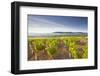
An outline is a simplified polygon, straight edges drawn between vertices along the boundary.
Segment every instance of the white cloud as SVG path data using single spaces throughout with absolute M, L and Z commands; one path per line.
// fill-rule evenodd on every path
M 29 22 L 28 26 L 31 27 L 40 27 L 38 28 L 42 27 L 40 28 L 45 27 L 66 27 L 64 25 L 60 24 L 57 23 L 52 21 L 48 20 L 41 18 L 43 19 L 39 18 L 36 18 L 32 17 L 34 18 L 27 20 L 29 21 L 28 24 Z

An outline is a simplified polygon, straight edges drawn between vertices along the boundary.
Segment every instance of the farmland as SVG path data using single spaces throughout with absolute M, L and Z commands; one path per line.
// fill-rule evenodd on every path
M 47 60 L 62 59 L 81 59 L 88 58 L 88 41 L 87 37 L 83 36 L 68 36 L 64 37 L 54 37 L 44 38 L 46 37 L 42 38 L 37 38 L 29 37 L 28 40 L 28 60 Z

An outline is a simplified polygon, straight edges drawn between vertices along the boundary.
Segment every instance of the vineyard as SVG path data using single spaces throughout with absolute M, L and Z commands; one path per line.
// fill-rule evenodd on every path
M 88 38 L 86 37 L 78 36 L 70 37 L 72 36 L 68 36 L 64 37 L 57 37 L 41 38 L 35 38 L 29 37 L 28 40 L 28 58 L 29 62 L 31 60 L 47 60 L 62 59 L 81 59 L 88 58 Z

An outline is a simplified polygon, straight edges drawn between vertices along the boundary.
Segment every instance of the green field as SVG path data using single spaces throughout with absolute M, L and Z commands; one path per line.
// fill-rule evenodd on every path
M 67 36 L 63 37 L 47 37 L 49 38 L 45 37 L 37 38 L 32 37 L 28 37 L 28 58 L 29 62 L 31 60 L 47 60 L 62 59 L 83 59 L 88 58 L 88 40 L 87 36 Z

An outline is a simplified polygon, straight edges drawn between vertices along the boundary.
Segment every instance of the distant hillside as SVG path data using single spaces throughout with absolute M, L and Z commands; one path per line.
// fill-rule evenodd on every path
M 56 34 L 69 35 L 87 35 L 87 33 L 85 32 L 52 32 Z
M 88 34 L 84 32 L 55 32 L 51 33 L 33 33 L 28 36 L 35 37 L 45 37 L 58 36 L 79 36 L 80 35 L 87 36 Z

